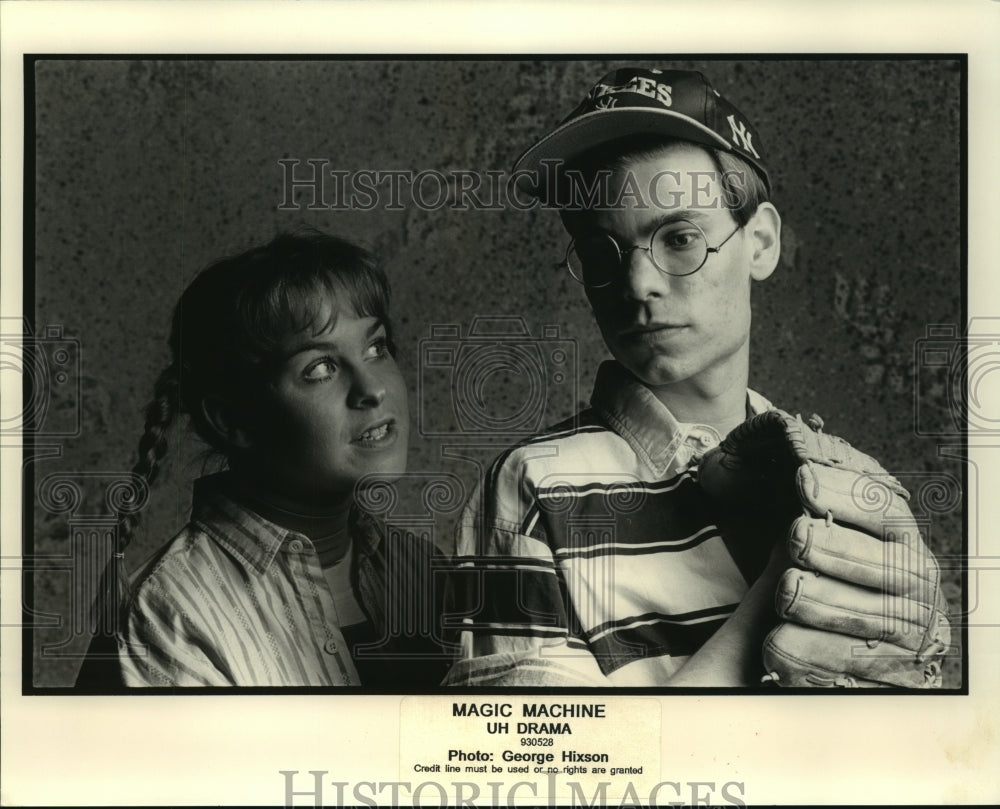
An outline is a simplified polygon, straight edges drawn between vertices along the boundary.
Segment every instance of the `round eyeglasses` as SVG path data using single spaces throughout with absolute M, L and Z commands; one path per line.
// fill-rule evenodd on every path
M 663 273 L 674 276 L 686 276 L 697 272 L 706 262 L 709 254 L 716 253 L 744 226 L 740 225 L 715 247 L 709 246 L 705 233 L 698 225 L 688 220 L 681 219 L 662 222 L 651 235 L 648 246 L 634 245 L 623 250 L 609 234 L 598 234 L 572 240 L 567 249 L 564 265 L 575 279 L 589 288 L 599 288 L 611 285 L 620 274 L 621 266 L 626 255 L 637 249 L 647 251 L 653 264 Z

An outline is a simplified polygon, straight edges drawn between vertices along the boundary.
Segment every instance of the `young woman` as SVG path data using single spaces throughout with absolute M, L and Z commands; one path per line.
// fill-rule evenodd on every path
M 127 606 L 119 657 L 126 686 L 398 686 L 437 684 L 446 670 L 446 659 L 431 636 L 439 613 L 432 583 L 436 556 L 431 546 L 410 535 L 389 531 L 360 509 L 354 499 L 360 481 L 398 477 L 405 470 L 408 433 L 407 389 L 394 358 L 387 280 L 369 253 L 341 239 L 310 231 L 278 236 L 270 244 L 211 265 L 185 290 L 174 313 L 170 338 L 172 362 L 157 379 L 134 472 L 151 483 L 167 450 L 166 433 L 179 414 L 187 414 L 196 433 L 227 461 L 225 472 L 196 480 L 190 522 L 138 574 L 121 602 Z M 118 565 L 123 574 L 122 552 L 136 530 L 136 517 L 124 514 L 120 523 Z M 415 614 L 432 616 L 424 632 L 406 634 L 397 628 Z

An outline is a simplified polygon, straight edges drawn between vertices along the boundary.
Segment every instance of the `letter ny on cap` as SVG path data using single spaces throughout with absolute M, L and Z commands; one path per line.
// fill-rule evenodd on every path
M 758 135 L 742 113 L 718 93 L 701 72 L 624 67 L 605 75 L 590 91 L 587 96 L 554 130 L 523 153 L 515 163 L 514 172 L 524 172 L 518 178 L 518 186 L 529 193 L 540 197 L 542 191 L 531 179 L 543 180 L 546 173 L 543 161 L 569 162 L 594 147 L 625 136 L 643 134 L 657 134 L 735 152 L 757 168 L 768 187 L 769 183 Z

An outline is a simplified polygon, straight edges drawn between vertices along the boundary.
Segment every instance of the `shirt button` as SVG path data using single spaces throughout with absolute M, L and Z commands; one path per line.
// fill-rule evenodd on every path
M 715 445 L 715 440 L 710 435 L 704 434 L 699 437 L 699 443 L 704 447 L 709 447 Z
M 328 654 L 332 655 L 336 653 L 338 649 L 338 644 L 333 640 L 327 640 L 324 645 L 324 651 Z
M 301 553 L 304 548 L 304 543 L 298 539 L 294 539 L 289 542 L 288 547 L 289 551 L 293 553 Z

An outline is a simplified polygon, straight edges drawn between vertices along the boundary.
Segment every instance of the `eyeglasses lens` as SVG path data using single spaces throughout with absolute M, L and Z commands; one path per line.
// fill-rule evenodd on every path
M 600 235 L 576 240 L 568 257 L 570 271 L 577 280 L 590 287 L 605 287 L 616 277 L 621 261 L 619 251 L 609 236 Z
M 703 232 L 695 225 L 686 221 L 666 222 L 658 228 L 651 240 L 651 256 L 655 265 L 662 271 L 669 274 L 682 276 L 693 273 L 701 267 L 707 256 L 707 243 Z
M 660 271 L 672 275 L 681 276 L 695 273 L 705 262 L 708 251 L 707 242 L 703 232 L 691 222 L 681 220 L 662 224 L 653 234 L 648 249 L 653 263 Z M 570 271 L 576 279 L 589 287 L 604 287 L 612 283 L 620 273 L 624 258 L 613 239 L 605 233 L 575 240 L 567 258 Z M 631 249 L 647 249 L 640 246 L 635 246 Z

